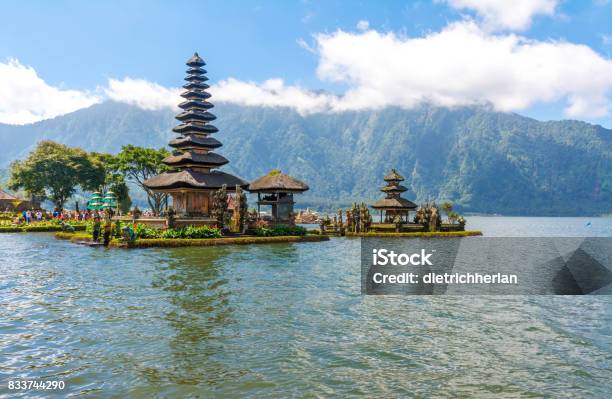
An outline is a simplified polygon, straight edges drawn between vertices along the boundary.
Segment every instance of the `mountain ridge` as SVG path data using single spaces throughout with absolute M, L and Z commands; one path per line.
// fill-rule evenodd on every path
M 391 107 L 379 110 L 301 115 L 290 109 L 218 104 L 213 111 L 218 118 L 214 123 L 221 131 L 214 136 L 225 145 L 216 151 L 228 158 L 230 163 L 224 170 L 250 180 L 277 168 L 307 182 L 312 189 L 297 200 L 300 205 L 331 208 L 357 201 L 370 202 L 381 196 L 382 177 L 393 166 L 406 178 L 407 198 L 421 202 L 428 199 L 452 200 L 461 211 L 518 215 L 584 215 L 612 213 L 612 131 L 599 126 L 572 120 L 542 122 L 516 114 L 495 112 L 480 107 L 444 108 L 425 105 L 412 109 Z M 173 110 L 147 111 L 134 106 L 109 101 L 62 116 L 28 125 L 0 125 L 0 141 L 5 144 L 0 159 L 0 167 L 7 167 L 10 161 L 24 157 L 39 140 L 49 139 L 90 150 L 116 152 L 125 144 L 163 148 L 174 135 L 170 130 L 176 123 Z

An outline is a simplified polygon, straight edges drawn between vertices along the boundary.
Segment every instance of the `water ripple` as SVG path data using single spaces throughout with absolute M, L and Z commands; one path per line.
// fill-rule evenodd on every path
M 63 379 L 69 388 L 55 397 L 285 397 L 290 396 L 339 397 L 610 397 L 611 300 L 606 297 L 367 297 L 359 295 L 359 240 L 334 239 L 325 243 L 129 251 L 82 247 L 54 239 L 49 235 L 4 234 L 0 239 L 0 337 L 0 397 L 32 397 L 24 392 L 17 396 L 5 390 L 8 379 Z

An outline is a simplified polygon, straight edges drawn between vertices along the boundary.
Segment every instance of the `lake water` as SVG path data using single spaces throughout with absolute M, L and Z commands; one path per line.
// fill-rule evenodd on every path
M 334 238 L 330 242 L 226 247 L 131 250 L 111 250 L 85 247 L 54 239 L 50 234 L 0 234 L 0 397 L 20 397 L 7 389 L 8 380 L 25 379 L 64 380 L 67 386 L 63 392 L 22 392 L 22 397 L 214 397 L 527 397 L 608 398 L 612 396 L 612 297 L 606 296 L 459 296 L 435 297 L 361 296 L 360 289 L 359 239 Z M 612 236 L 612 218 L 506 218 L 470 217 L 467 228 L 481 229 L 488 236 Z

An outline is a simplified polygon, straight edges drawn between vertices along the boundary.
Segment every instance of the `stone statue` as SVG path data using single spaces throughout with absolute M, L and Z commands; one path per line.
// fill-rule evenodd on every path
M 75 228 L 71 225 L 62 221 L 60 221 L 60 226 L 62 231 L 74 233 L 75 232 Z
M 346 212 L 346 227 L 347 231 L 352 232 L 353 232 L 353 218 L 352 211 L 349 209 L 347 209 Z
M 441 217 L 437 207 L 434 202 L 430 209 L 429 230 L 430 232 L 439 231 L 440 229 L 441 221 Z
M 395 226 L 395 232 L 399 233 L 401 230 L 402 224 L 402 220 L 400 215 L 398 214 L 396 214 L 393 219 L 393 223 Z
M 353 228 L 355 233 L 359 233 L 360 232 L 359 227 L 359 215 L 360 217 L 358 205 L 355 203 L 353 203 L 352 213 L 353 217 Z
M 131 226 L 127 225 L 122 228 L 122 237 L 123 241 L 127 243 L 128 247 L 132 246 L 136 238 L 136 236 Z
M 172 206 L 169 206 L 166 215 L 166 219 L 167 227 L 170 228 L 174 228 L 175 226 L 175 220 L 176 222 L 175 216 L 176 214 Z
M 139 219 L 142 213 L 138 207 L 139 206 L 135 206 L 135 207 L 132 212 L 132 217 L 133 221 Z
M 243 233 L 245 229 L 247 217 L 248 209 L 247 199 L 245 195 L 239 185 L 236 185 L 235 188 L 234 206 L 232 218 L 232 231 L 237 232 Z
M 227 189 L 225 184 L 220 189 L 214 192 L 212 196 L 212 207 L 211 214 L 216 220 L 219 228 L 223 229 L 227 223 L 228 216 L 227 207 Z

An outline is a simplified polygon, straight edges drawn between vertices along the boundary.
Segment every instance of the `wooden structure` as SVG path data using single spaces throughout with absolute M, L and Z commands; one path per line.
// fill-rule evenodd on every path
M 294 224 L 294 203 L 293 195 L 296 193 L 301 193 L 310 189 L 306 184 L 288 175 L 282 173 L 278 170 L 273 170 L 270 173 L 255 180 L 249 185 L 248 190 L 253 193 L 257 193 L 258 197 L 257 203 L 258 207 L 258 217 L 261 217 L 261 206 L 271 206 L 271 220 L 273 224 Z
M 13 212 L 20 212 L 24 210 L 33 209 L 40 209 L 40 204 L 36 202 L 30 200 L 26 200 L 13 195 L 1 189 L 0 190 L 0 212 L 3 212 L 7 210 Z
M 409 223 L 409 213 L 416 210 L 417 205 L 410 201 L 401 197 L 401 194 L 408 189 L 399 183 L 405 179 L 397 173 L 395 169 L 392 169 L 384 178 L 386 185 L 380 190 L 386 194 L 385 198 L 379 200 L 371 206 L 380 212 L 380 223 L 393 223 L 396 216 L 400 217 L 402 223 Z
M 172 155 L 162 161 L 173 170 L 169 172 L 161 174 L 145 181 L 145 186 L 154 191 L 167 193 L 172 196 L 174 209 L 178 220 L 192 219 L 193 224 L 205 224 L 208 219 L 212 225 L 216 220 L 212 217 L 212 193 L 224 186 L 231 190 L 237 186 L 246 187 L 249 183 L 228 173 L 214 170 L 230 162 L 226 158 L 212 151 L 222 146 L 221 142 L 211 136 L 219 130 L 209 123 L 217 118 L 209 111 L 214 105 L 207 100 L 212 96 L 206 91 L 208 87 L 204 60 L 196 53 L 185 63 L 188 67 L 183 87 L 185 90 L 181 95 L 185 100 L 178 105 L 183 110 L 176 117 L 181 123 L 171 130 L 180 136 L 168 144 L 175 149 Z

